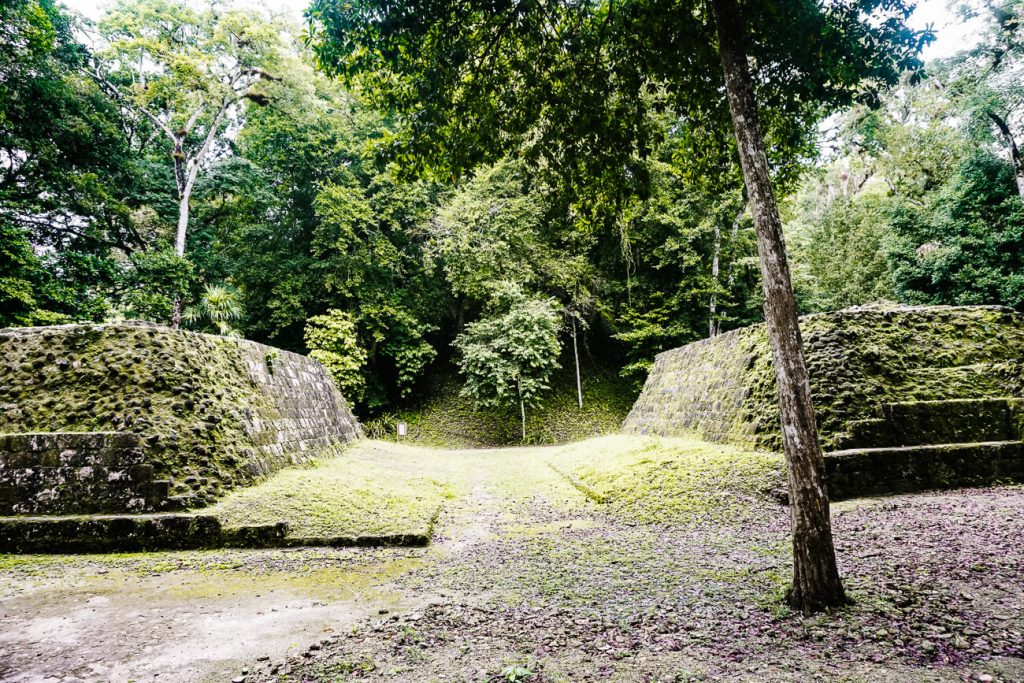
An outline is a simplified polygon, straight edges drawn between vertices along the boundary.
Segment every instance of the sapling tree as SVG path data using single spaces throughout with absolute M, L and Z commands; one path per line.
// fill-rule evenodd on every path
M 550 376 L 558 368 L 560 319 L 558 304 L 552 299 L 539 299 L 530 296 L 514 283 L 505 282 L 498 286 L 481 319 L 468 324 L 464 332 L 453 342 L 460 353 L 459 365 L 466 382 L 461 394 L 483 407 L 503 407 L 519 403 L 523 440 L 527 439 L 526 424 L 526 407 L 536 404 L 549 387 Z
M 587 329 L 587 317 L 595 307 L 590 289 L 595 278 L 594 268 L 585 256 L 591 240 L 568 224 L 566 208 L 560 203 L 553 187 L 531 182 L 532 175 L 521 160 L 505 159 L 493 165 L 479 169 L 465 185 L 452 194 L 425 228 L 427 260 L 441 268 L 460 301 L 486 302 L 493 294 L 495 287 L 513 281 L 526 288 L 553 296 L 564 304 L 565 325 L 572 341 L 576 371 L 578 404 L 583 406 L 582 385 L 578 349 L 580 332 Z
M 186 308 L 183 315 L 183 321 L 201 331 L 232 337 L 242 337 L 241 333 L 233 326 L 242 316 L 243 312 L 239 292 L 233 287 L 226 285 L 206 285 L 198 302 L 194 305 Z

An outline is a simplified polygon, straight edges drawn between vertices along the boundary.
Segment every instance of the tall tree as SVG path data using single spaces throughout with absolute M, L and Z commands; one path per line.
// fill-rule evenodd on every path
M 408 115 L 402 150 L 454 171 L 523 146 L 567 186 L 596 198 L 644 187 L 643 160 L 651 152 L 659 132 L 648 113 L 672 107 L 683 116 L 681 125 L 694 131 L 691 159 L 721 166 L 731 149 L 738 152 L 750 195 L 765 279 L 766 311 L 775 357 L 790 474 L 795 566 L 791 603 L 806 613 L 844 601 L 835 564 L 822 466 L 779 222 L 771 187 L 771 171 L 792 172 L 822 114 L 860 98 L 875 101 L 879 87 L 895 83 L 901 71 L 920 67 L 916 54 L 927 37 L 904 26 L 912 7 L 901 0 L 868 0 L 822 4 L 811 0 L 728 2 L 541 2 L 534 0 L 313 1 L 312 39 L 324 66 L 357 81 L 381 103 Z
M 282 61 L 280 27 L 259 14 L 237 10 L 220 12 L 212 8 L 201 10 L 182 0 L 123 0 L 104 16 L 98 27 L 105 45 L 89 68 L 89 73 L 117 100 L 143 118 L 166 139 L 177 191 L 178 212 L 174 246 L 179 258 L 185 254 L 191 199 L 200 173 L 208 164 L 231 121 L 237 122 L 243 100 L 266 102 L 265 82 L 280 79 L 274 73 Z M 181 299 L 176 302 L 172 324 L 177 327 L 181 319 Z
M 736 0 L 713 0 L 721 62 L 745 185 L 749 194 L 756 229 L 764 295 L 764 313 L 771 345 L 780 405 L 783 440 L 787 463 L 794 559 L 794 575 L 789 599 L 807 613 L 844 603 L 846 599 L 837 568 L 829 514 L 824 464 L 811 397 L 810 383 L 804 357 L 795 301 L 782 231 L 782 225 L 773 189 L 753 83 L 748 63 L 743 20 Z

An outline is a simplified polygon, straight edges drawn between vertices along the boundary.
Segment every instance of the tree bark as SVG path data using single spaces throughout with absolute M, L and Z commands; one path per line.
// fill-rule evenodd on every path
M 720 265 L 721 237 L 721 227 L 716 220 L 714 230 L 714 247 L 711 274 L 713 289 L 710 296 L 709 307 L 709 337 L 715 337 L 718 333 L 717 308 L 717 291 Z
M 525 442 L 526 436 L 526 420 L 525 405 L 522 397 L 521 386 L 521 381 L 517 379 L 517 389 L 519 397 L 519 403 L 521 411 L 522 440 Z
M 1021 154 L 1007 122 L 993 111 L 985 112 L 991 120 L 995 123 L 1008 148 L 1015 176 L 1019 196 L 1024 200 L 1024 160 L 1022 160 Z
M 175 245 L 175 252 L 177 256 L 182 257 L 184 256 L 186 241 L 187 231 L 190 215 L 190 202 L 191 188 L 189 188 L 179 197 L 179 211 L 177 225 Z
M 779 397 L 782 433 L 787 463 L 794 559 L 794 578 L 788 597 L 792 606 L 806 614 L 841 605 L 847 602 L 837 567 L 832 535 L 823 461 L 811 399 L 809 379 L 802 351 L 802 342 L 778 209 L 773 192 L 753 84 L 745 49 L 743 20 L 736 0 L 712 0 L 719 41 L 719 49 L 732 121 L 746 187 L 748 191 L 756 229 L 764 294 L 764 311 L 773 357 Z
M 182 149 L 182 140 L 176 139 L 174 154 L 174 166 L 179 195 L 179 210 L 176 233 L 175 246 L 175 254 L 179 257 L 183 257 L 185 249 L 185 239 L 189 220 L 190 206 L 190 193 L 186 183 L 185 162 L 184 153 Z M 179 329 L 183 314 L 183 302 L 182 297 L 179 293 L 175 297 L 172 309 L 171 324 L 172 329 Z
M 578 405 L 581 410 L 583 407 L 583 400 L 581 384 L 581 377 L 579 357 L 577 342 L 577 329 L 574 315 L 572 318 L 572 334 L 574 355 L 575 361 L 576 379 L 578 398 Z
M 192 159 L 188 160 L 186 174 L 180 174 L 186 167 L 179 164 L 180 159 L 179 154 L 183 154 L 176 145 L 175 154 L 175 165 L 179 186 L 179 212 L 175 245 L 176 254 L 180 257 L 184 256 L 189 217 L 189 202 L 201 167 L 212 146 L 220 125 L 231 103 L 224 101 L 214 117 L 202 146 Z

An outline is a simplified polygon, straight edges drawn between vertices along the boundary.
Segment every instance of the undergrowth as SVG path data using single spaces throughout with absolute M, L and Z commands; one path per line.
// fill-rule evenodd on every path
M 527 439 L 522 440 L 519 408 L 511 405 L 501 409 L 477 409 L 468 398 L 460 396 L 461 380 L 455 373 L 438 376 L 429 391 L 423 392 L 429 397 L 420 404 L 404 406 L 395 412 L 367 422 L 367 433 L 379 438 L 395 439 L 395 426 L 399 420 L 408 423 L 408 440 L 422 445 L 449 448 L 472 448 L 517 445 L 539 445 L 562 444 L 616 432 L 635 401 L 638 392 L 631 382 L 623 379 L 611 368 L 584 368 L 582 380 L 584 403 L 582 410 L 578 404 L 574 367 L 569 363 L 564 363 L 551 382 L 551 389 L 541 405 L 527 409 Z

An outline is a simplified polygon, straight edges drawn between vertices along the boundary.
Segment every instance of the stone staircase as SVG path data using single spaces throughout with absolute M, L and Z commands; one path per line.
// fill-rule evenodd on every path
M 848 422 L 846 433 L 838 435 L 834 442 L 836 450 L 825 454 L 831 495 L 836 500 L 858 496 L 1018 481 L 1024 481 L 1024 443 L 1021 439 L 1024 422 L 1024 399 L 984 396 L 993 389 L 985 383 L 976 381 L 981 373 L 969 366 L 936 370 L 932 372 L 937 381 L 918 384 L 926 396 L 968 394 L 976 397 L 939 400 L 921 400 L 881 403 L 873 416 Z M 957 388 L 948 384 L 951 379 L 960 384 Z

